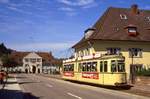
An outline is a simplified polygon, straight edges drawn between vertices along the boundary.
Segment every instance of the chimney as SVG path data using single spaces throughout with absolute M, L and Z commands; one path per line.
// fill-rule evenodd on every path
M 138 14 L 139 14 L 138 5 L 134 4 L 131 6 L 131 13 L 135 15 Z

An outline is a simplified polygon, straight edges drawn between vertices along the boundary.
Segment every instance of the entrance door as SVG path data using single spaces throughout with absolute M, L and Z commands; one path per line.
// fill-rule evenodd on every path
M 25 69 L 25 73 L 28 73 L 28 69 Z
M 36 73 L 36 67 L 34 65 L 32 68 L 32 73 Z
M 38 67 L 38 73 L 40 73 L 40 69 Z

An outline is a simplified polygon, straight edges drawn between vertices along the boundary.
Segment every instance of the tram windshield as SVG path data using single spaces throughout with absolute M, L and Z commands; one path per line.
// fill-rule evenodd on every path
M 123 60 L 118 60 L 117 64 L 118 62 L 117 66 L 118 64 L 118 72 L 125 72 L 125 65 Z
M 125 72 L 125 67 L 124 60 L 112 60 L 111 63 L 111 72 Z

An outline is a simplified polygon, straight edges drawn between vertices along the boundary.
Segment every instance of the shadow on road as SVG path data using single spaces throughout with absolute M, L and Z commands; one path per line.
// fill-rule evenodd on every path
M 129 85 L 123 86 L 115 86 L 101 85 L 89 83 L 84 82 L 74 81 L 66 80 L 74 83 L 76 83 L 86 85 L 88 85 L 98 87 L 110 89 L 117 90 L 128 90 L 132 88 L 130 87 L 134 87 Z
M 41 97 L 37 97 L 33 95 L 30 93 L 25 93 L 21 91 L 15 90 L 8 90 L 2 89 L 4 90 L 0 90 L 0 99 L 38 99 Z
M 22 82 L 18 82 L 18 84 L 27 84 L 36 83 L 40 83 L 38 82 L 29 81 L 26 81 Z

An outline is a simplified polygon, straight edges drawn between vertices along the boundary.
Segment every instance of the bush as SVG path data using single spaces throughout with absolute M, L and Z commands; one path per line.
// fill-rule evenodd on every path
M 139 71 L 135 73 L 139 76 L 150 76 L 150 67 L 149 69 L 145 70 L 147 69 L 144 69 L 140 71 Z

